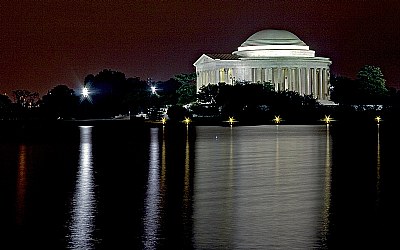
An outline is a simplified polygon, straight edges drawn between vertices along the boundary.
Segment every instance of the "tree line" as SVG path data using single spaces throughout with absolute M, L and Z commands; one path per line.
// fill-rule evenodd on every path
M 250 122 L 268 122 L 273 116 L 282 115 L 293 122 L 316 121 L 323 113 L 346 112 L 353 111 L 360 107 L 374 109 L 379 105 L 381 112 L 398 112 L 400 105 L 400 92 L 392 88 L 388 88 L 383 75 L 379 67 L 365 65 L 358 73 L 355 79 L 339 76 L 331 76 L 330 89 L 331 100 L 338 105 L 332 106 L 320 105 L 312 95 L 304 95 L 291 91 L 275 91 L 271 83 L 267 82 L 261 83 L 240 82 L 236 81 L 233 85 L 224 83 L 210 84 L 201 87 L 198 93 L 196 89 L 196 73 L 177 75 L 166 81 L 155 82 L 150 79 L 144 80 L 137 77 L 127 77 L 123 72 L 105 69 L 96 74 L 90 74 L 85 77 L 83 85 L 87 92 L 84 96 L 81 91 L 76 92 L 65 85 L 58 85 L 51 89 L 41 99 L 37 93 L 24 90 L 13 90 L 13 102 L 8 96 L 0 95 L 0 119 L 67 119 L 108 118 L 124 114 L 132 114 L 145 113 L 153 120 L 161 119 L 163 108 L 168 107 L 168 117 L 173 120 L 179 120 L 188 117 L 200 119 L 214 119 L 219 120 L 231 117 Z
M 0 119 L 74 119 L 97 118 L 108 118 L 123 114 L 143 112 L 147 112 L 154 107 L 158 107 L 168 105 L 182 105 L 193 101 L 196 97 L 196 93 L 195 74 L 180 74 L 166 81 L 161 81 L 155 82 L 150 79 L 143 80 L 138 77 L 126 77 L 125 73 L 109 69 L 105 69 L 96 74 L 90 74 L 85 77 L 82 87 L 86 87 L 88 92 L 88 96 L 84 97 L 80 89 L 76 91 L 63 84 L 55 86 L 40 98 L 38 93 L 27 90 L 16 90 L 12 92 L 12 97 L 5 95 L 0 95 Z M 155 92 L 151 91 L 154 87 Z

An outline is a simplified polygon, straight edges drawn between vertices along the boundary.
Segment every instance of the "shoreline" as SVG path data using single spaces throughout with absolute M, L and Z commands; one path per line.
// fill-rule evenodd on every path
M 29 128 L 27 127 L 36 128 L 74 126 L 114 126 L 116 125 L 125 127 L 126 126 L 130 126 L 134 127 L 141 126 L 153 127 L 162 126 L 187 126 L 183 121 L 168 121 L 164 124 L 160 121 L 149 120 L 134 118 L 136 119 L 90 119 L 68 120 L 0 120 L 0 128 Z M 232 125 L 227 121 L 215 119 L 194 119 L 190 121 L 189 126 L 221 126 L 225 127 L 250 126 L 273 125 L 325 125 L 327 124 L 323 119 L 312 121 L 306 120 L 288 121 L 284 119 L 280 123 L 275 123 L 273 120 L 269 121 L 235 121 Z M 374 117 L 370 117 L 369 119 L 333 119 L 329 124 L 353 124 L 357 125 L 364 124 L 378 124 Z M 382 119 L 379 124 L 390 124 L 397 125 L 400 120 L 398 119 Z

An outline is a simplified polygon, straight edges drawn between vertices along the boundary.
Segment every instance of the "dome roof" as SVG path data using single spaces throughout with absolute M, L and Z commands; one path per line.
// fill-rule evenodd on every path
M 292 33 L 288 31 L 284 30 L 267 29 L 257 32 L 252 35 L 235 51 L 232 54 L 237 56 L 242 59 L 249 58 L 259 58 L 282 57 L 315 57 L 315 52 L 309 49 L 309 46 Z
M 257 32 L 249 37 L 241 46 L 241 47 L 252 46 L 275 45 L 291 45 L 306 46 L 306 44 L 302 41 L 295 35 L 289 31 L 283 30 L 266 29 L 261 31 Z

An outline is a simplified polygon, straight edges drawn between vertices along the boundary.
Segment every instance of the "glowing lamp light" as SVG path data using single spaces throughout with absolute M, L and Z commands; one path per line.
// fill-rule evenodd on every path
M 233 117 L 229 117 L 228 122 L 231 126 L 232 126 L 235 121 Z
M 274 116 L 276 117 L 272 120 L 276 123 L 274 124 L 278 124 L 283 120 L 279 117 L 281 116 Z
M 191 121 L 190 118 L 186 117 L 184 117 L 186 118 L 182 121 L 188 126 Z
M 380 116 L 376 116 L 375 119 L 375 121 L 379 124 L 382 120 Z
M 330 115 L 327 116 L 326 114 L 323 120 L 326 124 L 328 124 L 334 120 L 330 117 Z
M 161 120 L 162 124 L 165 125 L 167 121 L 166 117 L 163 117 Z
M 152 94 L 156 94 L 156 87 L 155 86 L 151 86 L 151 90 Z
M 85 85 L 82 90 L 82 94 L 84 98 L 90 97 L 89 96 L 89 91 L 87 87 Z

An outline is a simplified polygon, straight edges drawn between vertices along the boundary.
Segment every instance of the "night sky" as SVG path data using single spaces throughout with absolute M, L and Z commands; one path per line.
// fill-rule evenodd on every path
M 333 62 L 331 69 L 333 74 L 354 78 L 361 67 L 366 64 L 380 67 L 390 87 L 400 88 L 400 4 L 399 0 L 387 1 L 326 0 L 320 1 L 275 0 L 253 1 L 174 1 L 70 0 L 66 1 L 34 0 L 30 1 L 8 0 L 0 0 L 0 93 L 6 93 L 11 97 L 11 90 L 24 89 L 43 94 L 57 85 L 64 84 L 77 91 L 87 74 L 96 74 L 103 69 L 121 70 L 128 77 L 151 78 L 155 81 L 167 80 L 177 74 L 194 72 L 193 63 L 204 53 L 231 53 L 252 34 L 263 29 L 285 29 L 295 34 L 316 52 L 317 56 L 329 57 Z

